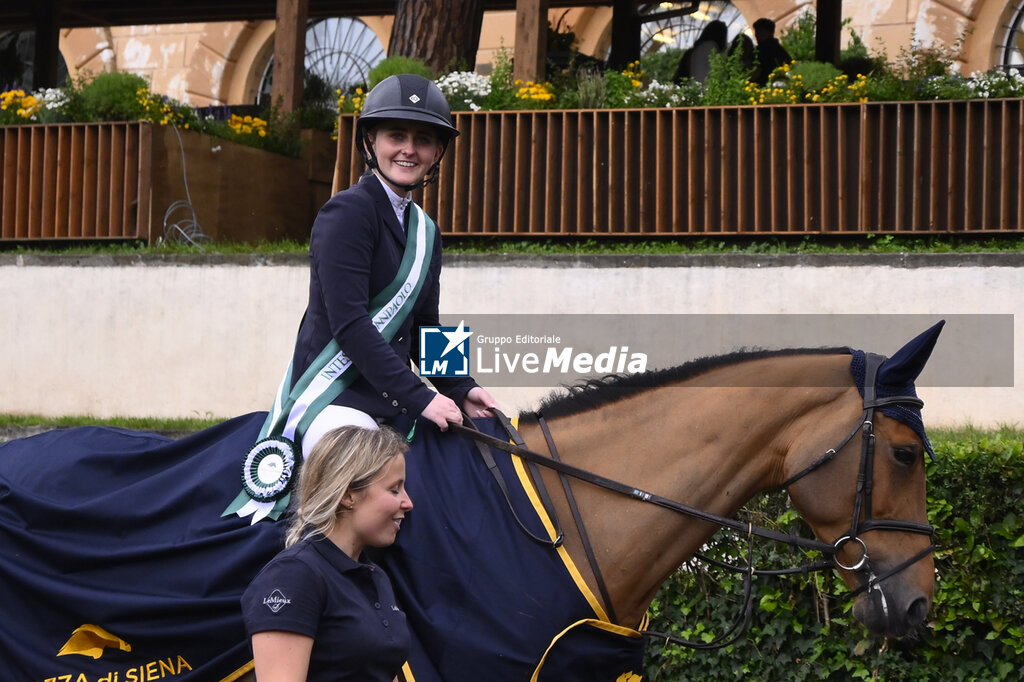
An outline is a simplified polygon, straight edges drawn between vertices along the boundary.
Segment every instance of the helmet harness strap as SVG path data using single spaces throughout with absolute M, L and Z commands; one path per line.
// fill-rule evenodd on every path
M 393 186 L 410 192 L 437 181 L 439 174 L 439 165 L 444 156 L 450 143 L 450 139 L 446 139 L 442 145 L 442 150 L 441 154 L 428 170 L 421 181 L 415 184 L 406 184 L 397 182 L 386 175 L 380 167 L 376 154 L 370 141 L 369 133 L 364 127 L 360 127 L 359 135 L 362 154 L 368 167 Z

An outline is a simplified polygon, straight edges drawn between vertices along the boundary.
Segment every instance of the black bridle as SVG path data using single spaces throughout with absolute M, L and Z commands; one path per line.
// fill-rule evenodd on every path
M 892 519 L 877 519 L 872 516 L 872 504 L 875 440 L 873 419 L 876 408 L 897 404 L 909 405 L 920 409 L 924 402 L 914 396 L 907 395 L 879 398 L 877 394 L 875 379 L 879 368 L 886 358 L 878 354 L 865 353 L 865 364 L 864 409 L 860 422 L 836 448 L 832 448 L 805 469 L 785 481 L 779 488 L 785 489 L 831 460 L 860 432 L 862 436 L 861 458 L 851 524 L 848 533 L 836 540 L 833 546 L 832 557 L 836 567 L 853 572 L 865 572 L 869 578 L 859 587 L 850 594 L 851 598 L 876 587 L 879 583 L 931 554 L 934 549 L 934 527 L 928 524 Z M 882 530 L 923 534 L 929 536 L 929 545 L 921 552 L 880 575 L 876 575 L 864 541 L 860 538 L 861 534 L 875 530 Z M 851 565 L 844 565 L 838 558 L 839 551 L 849 543 L 859 544 L 862 557 Z
M 479 431 L 467 416 L 462 424 L 450 423 L 450 429 L 473 438 L 489 470 L 497 481 L 519 526 L 534 541 L 557 549 L 565 539 L 553 506 L 534 465 L 544 466 L 559 474 L 594 576 L 611 620 L 616 621 L 610 598 L 566 478 L 572 478 L 703 521 L 736 531 L 747 538 L 747 567 L 737 567 L 696 554 L 713 565 L 744 573 L 744 610 L 729 629 L 713 642 L 695 642 L 660 633 L 646 632 L 650 636 L 695 648 L 718 648 L 736 641 L 748 625 L 752 611 L 752 579 L 754 575 L 785 575 L 837 568 L 864 575 L 865 580 L 849 596 L 853 598 L 866 591 L 879 588 L 879 583 L 930 555 L 934 549 L 934 527 L 928 524 L 892 519 L 877 519 L 872 516 L 872 503 L 875 439 L 873 420 L 876 408 L 899 404 L 920 408 L 924 403 L 913 395 L 903 395 L 881 398 L 877 396 L 876 379 L 878 369 L 887 358 L 881 355 L 866 353 L 863 411 L 858 423 L 841 442 L 778 487 L 784 490 L 828 463 L 860 433 L 862 437 L 861 458 L 850 530 L 831 544 L 765 528 L 702 510 L 599 475 L 561 461 L 543 416 L 538 415 L 538 423 L 545 436 L 551 456 L 544 456 L 527 448 L 505 415 L 497 410 L 493 411 L 513 442 L 493 437 Z M 486 444 L 517 456 L 529 463 L 543 506 L 555 529 L 555 539 L 537 536 L 520 520 L 510 498 L 506 484 Z M 879 575 L 861 535 L 874 530 L 917 533 L 929 535 L 929 545 L 921 552 Z M 753 564 L 753 537 L 760 537 L 795 547 L 821 552 L 827 559 L 785 569 L 754 569 Z M 840 561 L 839 552 L 851 542 L 860 546 L 861 557 L 847 566 Z

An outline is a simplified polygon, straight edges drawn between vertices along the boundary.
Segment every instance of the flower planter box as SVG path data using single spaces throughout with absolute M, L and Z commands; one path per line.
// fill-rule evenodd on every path
M 310 150 L 304 159 L 295 159 L 228 141 L 182 130 L 179 138 L 172 127 L 136 122 L 119 123 L 0 126 L 0 148 L 3 160 L 0 175 L 0 241 L 141 240 L 152 244 L 165 235 L 165 224 L 179 224 L 195 234 L 196 228 L 187 224 L 193 217 L 184 202 L 190 199 L 200 231 L 212 240 L 251 242 L 289 238 L 299 240 L 307 239 L 312 219 L 320 204 L 329 196 L 333 156 L 325 161 L 322 149 L 334 149 L 329 140 L 308 138 Z
M 1024 230 L 1024 156 L 1020 139 L 1024 126 L 1024 100 L 990 100 L 614 110 L 468 112 L 455 114 L 459 135 L 437 183 L 420 192 L 418 199 L 449 235 L 670 236 L 848 234 L 1004 233 Z M 353 183 L 363 168 L 354 146 L 354 115 L 341 116 L 335 190 Z

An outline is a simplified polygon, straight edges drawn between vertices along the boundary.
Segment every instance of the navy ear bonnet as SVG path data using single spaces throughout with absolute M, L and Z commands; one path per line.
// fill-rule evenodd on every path
M 944 319 L 916 337 L 884 362 L 879 369 L 876 378 L 876 393 L 879 398 L 902 396 L 917 397 L 914 383 L 928 360 L 944 324 Z M 913 405 L 903 404 L 893 404 L 877 408 L 881 413 L 899 421 L 912 429 L 921 439 L 926 450 L 934 461 L 935 455 L 925 430 L 920 410 Z M 850 369 L 860 393 L 864 396 L 865 373 L 866 369 L 865 352 L 851 348 L 852 359 Z

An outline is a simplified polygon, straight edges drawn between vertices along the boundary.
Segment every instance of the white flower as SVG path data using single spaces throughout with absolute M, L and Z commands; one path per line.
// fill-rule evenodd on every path
M 36 93 L 36 97 L 40 103 L 41 107 L 48 110 L 60 110 L 68 101 L 67 95 L 64 90 L 55 88 L 47 88 Z
M 664 106 L 669 107 L 684 104 L 685 98 L 679 88 L 671 83 L 667 84 L 653 80 L 645 89 L 631 93 L 627 99 L 627 105 L 638 106 Z
M 446 96 L 455 96 L 465 93 L 472 97 L 485 97 L 490 93 L 491 87 L 490 80 L 486 77 L 475 72 L 452 72 L 437 80 L 436 84 Z

